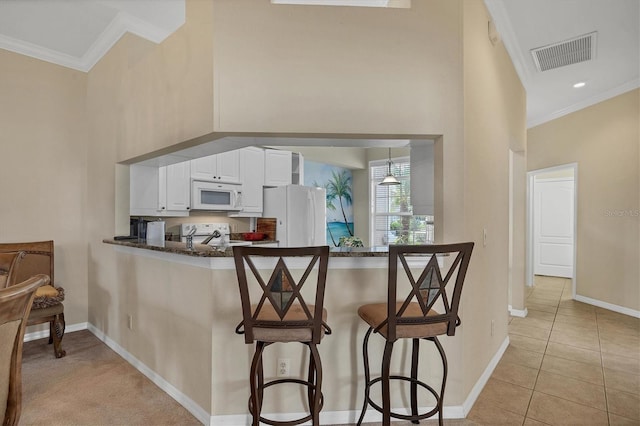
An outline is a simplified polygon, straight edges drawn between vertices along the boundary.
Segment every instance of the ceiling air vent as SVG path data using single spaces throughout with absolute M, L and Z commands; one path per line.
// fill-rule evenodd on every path
M 597 37 L 597 32 L 594 32 L 564 41 L 533 49 L 531 51 L 536 67 L 539 71 L 545 71 L 573 64 L 595 59 L 595 52 Z

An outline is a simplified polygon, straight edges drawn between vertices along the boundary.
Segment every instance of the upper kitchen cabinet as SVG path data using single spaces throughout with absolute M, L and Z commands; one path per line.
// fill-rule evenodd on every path
M 162 167 L 155 167 L 136 165 L 130 165 L 130 216 L 157 216 L 180 217 L 189 215 L 190 205 L 190 162 L 186 161 Z
M 258 217 L 262 216 L 263 206 L 263 192 L 265 161 L 265 152 L 262 148 L 248 147 L 239 150 L 240 164 L 240 177 L 242 184 L 242 211 L 227 214 L 233 217 Z
M 161 207 L 164 205 L 167 211 L 173 211 L 188 212 L 190 209 L 190 162 L 187 161 L 159 168 L 160 184 L 160 189 L 159 193 L 161 202 Z M 162 199 L 162 194 L 166 194 L 165 199 Z M 164 183 L 165 191 L 161 190 Z
M 272 149 L 265 149 L 264 174 L 264 186 L 282 186 L 292 184 L 292 152 Z
M 212 155 L 196 159 L 190 161 L 191 165 L 191 177 L 195 179 L 212 181 L 230 183 L 241 183 L 240 172 L 240 150 L 225 152 L 220 154 Z
M 304 185 L 304 158 L 302 154 L 293 152 L 292 155 L 292 183 L 299 185 Z

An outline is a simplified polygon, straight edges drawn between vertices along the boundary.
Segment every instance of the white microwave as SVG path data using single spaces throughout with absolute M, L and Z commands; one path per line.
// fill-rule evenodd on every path
M 241 184 L 229 184 L 198 180 L 193 180 L 191 186 L 192 190 L 191 197 L 191 210 L 198 210 L 221 211 L 238 211 L 242 210 L 241 197 Z

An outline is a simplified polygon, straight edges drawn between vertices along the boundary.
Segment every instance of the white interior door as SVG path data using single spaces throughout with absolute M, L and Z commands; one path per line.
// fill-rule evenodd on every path
M 534 274 L 573 278 L 574 205 L 574 178 L 563 178 L 561 179 L 536 180 L 534 186 Z

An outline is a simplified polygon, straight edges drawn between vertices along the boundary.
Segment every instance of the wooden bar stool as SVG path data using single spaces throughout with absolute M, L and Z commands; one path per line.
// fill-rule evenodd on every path
M 249 410 L 253 418 L 252 425 L 257 426 L 261 422 L 273 425 L 297 425 L 311 420 L 313 425 L 319 425 L 319 416 L 323 403 L 321 390 L 322 380 L 322 366 L 317 346 L 325 334 L 331 334 L 331 330 L 326 323 L 327 313 L 323 306 L 329 250 L 328 246 L 296 248 L 269 248 L 250 246 L 234 246 L 233 250 L 242 306 L 243 319 L 236 329 L 236 333 L 244 335 L 246 344 L 256 344 L 250 371 L 250 391 Z M 286 378 L 264 382 L 262 355 L 265 348 L 272 343 L 299 342 L 307 346 L 310 352 L 308 374 L 307 379 Z M 306 386 L 310 414 L 302 418 L 289 421 L 276 421 L 262 417 L 261 413 L 264 389 L 281 383 L 294 383 Z M 314 304 L 307 304 L 300 291 L 312 272 L 316 274 L 315 284 L 311 279 L 308 285 L 315 286 Z M 251 271 L 259 290 L 250 291 L 246 272 L 247 268 Z M 297 283 L 293 277 L 289 269 L 303 269 L 304 272 Z M 262 265 L 270 260 L 269 271 L 263 276 L 258 269 L 268 269 Z M 276 266 L 271 270 L 271 266 L 274 261 Z M 287 262 L 293 262 L 291 267 Z
M 457 327 L 461 322 L 457 314 L 463 284 L 473 248 L 473 242 L 438 245 L 389 245 L 388 290 L 387 302 L 360 306 L 357 313 L 370 326 L 364 337 L 363 348 L 365 379 L 365 398 L 358 425 L 363 421 L 368 404 L 383 414 L 383 425 L 389 426 L 391 417 L 415 422 L 439 414 L 439 425 L 443 424 L 443 400 L 447 375 L 447 362 L 445 353 L 437 337 L 445 334 L 453 336 Z M 417 378 L 419 358 L 419 339 L 429 340 L 435 344 L 441 357 L 443 365 L 443 377 L 440 392 Z M 393 346 L 398 339 L 412 339 L 411 376 L 390 375 L 390 364 Z M 410 415 L 391 412 L 390 389 L 390 380 L 400 380 L 410 383 Z M 371 379 L 369 364 L 368 343 L 372 332 L 381 335 L 385 340 L 385 347 L 382 361 L 381 376 Z M 435 398 L 436 404 L 433 409 L 425 413 L 418 413 L 417 392 L 418 386 L 430 392 Z M 398 263 L 400 263 L 409 283 L 409 294 L 402 300 L 398 301 Z M 370 399 L 371 386 L 379 382 L 382 386 L 382 407 Z M 450 281 L 454 281 L 453 291 L 448 294 L 446 286 Z M 418 279 L 412 271 L 419 271 Z M 443 272 L 442 264 L 448 265 Z M 441 314 L 433 308 L 440 309 Z

